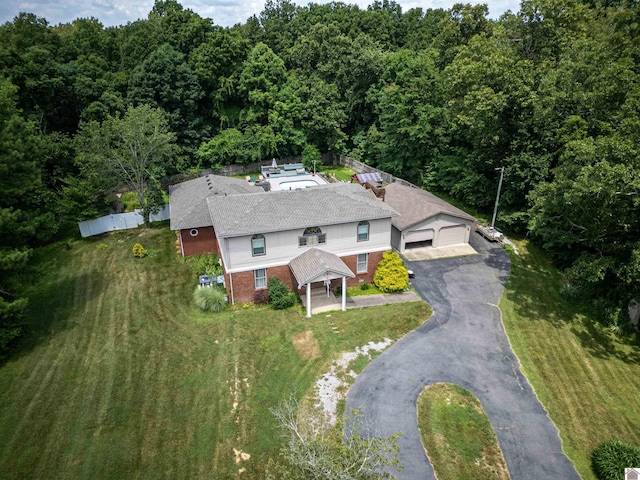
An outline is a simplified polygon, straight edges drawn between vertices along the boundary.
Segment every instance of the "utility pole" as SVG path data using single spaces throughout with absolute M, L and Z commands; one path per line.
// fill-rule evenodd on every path
M 491 228 L 494 228 L 497 214 L 497 212 L 501 190 L 503 180 L 504 170 L 504 166 L 496 168 L 495 169 L 496 171 L 499 170 L 501 171 L 498 188 L 496 198 L 494 210 L 491 224 Z

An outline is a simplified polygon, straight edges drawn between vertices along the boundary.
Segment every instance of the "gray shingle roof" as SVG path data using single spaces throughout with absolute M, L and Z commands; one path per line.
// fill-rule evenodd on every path
M 417 188 L 407 186 L 397 183 L 393 183 L 386 186 L 385 202 L 398 211 L 400 215 L 392 219 L 392 224 L 401 231 L 436 215 L 443 213 L 459 218 L 474 221 L 473 217 L 461 210 L 427 191 Z
M 339 257 L 331 253 L 315 248 L 311 248 L 290 261 L 289 266 L 300 286 L 304 285 L 310 282 L 341 277 L 355 277 L 355 275 Z
M 197 228 L 213 225 L 206 201 L 207 197 L 230 195 L 263 191 L 262 188 L 250 185 L 247 181 L 233 178 L 215 175 L 207 175 L 195 179 L 172 185 L 169 189 L 171 216 L 170 221 L 170 228 L 173 230 Z
M 387 204 L 376 198 L 373 193 L 356 184 L 338 183 L 291 191 L 260 192 L 253 194 L 208 197 L 207 201 L 214 228 L 218 237 L 230 237 L 295 229 L 393 217 L 397 215 L 396 211 Z

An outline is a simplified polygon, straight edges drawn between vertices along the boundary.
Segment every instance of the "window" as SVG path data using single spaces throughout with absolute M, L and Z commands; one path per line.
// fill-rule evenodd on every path
M 357 241 L 368 241 L 369 239 L 369 222 L 367 221 L 363 221 L 358 224 L 357 229 Z
M 260 269 L 254 270 L 254 280 L 255 288 L 258 289 L 265 288 L 267 287 L 266 270 L 267 269 Z
M 265 246 L 265 239 L 263 235 L 257 234 L 258 235 L 253 235 L 252 240 L 252 255 L 255 256 L 265 255 L 266 251 Z
M 194 237 L 198 235 L 199 232 L 198 229 L 191 229 L 190 231 L 190 235 Z
M 368 254 L 366 253 L 364 254 L 358 254 L 357 257 L 357 273 L 360 273 L 367 272 L 368 268 Z
M 322 233 L 321 229 L 318 227 L 310 227 L 304 230 L 303 236 L 299 237 L 299 247 L 307 246 L 311 246 L 326 243 L 326 234 Z

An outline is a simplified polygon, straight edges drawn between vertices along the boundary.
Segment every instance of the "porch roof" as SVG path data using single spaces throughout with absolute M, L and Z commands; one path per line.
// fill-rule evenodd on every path
M 355 275 L 343 261 L 337 255 L 315 248 L 311 248 L 290 261 L 289 266 L 298 283 L 299 287 L 312 282 L 344 277 L 355 277 Z

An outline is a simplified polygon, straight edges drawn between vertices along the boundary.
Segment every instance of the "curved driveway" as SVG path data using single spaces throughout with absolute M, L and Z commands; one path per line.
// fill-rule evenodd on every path
M 502 325 L 497 304 L 510 269 L 509 257 L 501 247 L 492 245 L 473 232 L 472 244 L 480 254 L 472 256 L 408 263 L 409 268 L 415 271 L 414 288 L 434 309 L 434 315 L 420 327 L 397 342 L 369 365 L 358 377 L 347 396 L 347 411 L 358 407 L 369 425 L 369 435 L 385 437 L 399 431 L 400 461 L 404 468 L 395 477 L 408 480 L 435 479 L 433 470 L 424 452 L 416 422 L 416 401 L 424 386 L 439 382 L 455 383 L 472 392 L 479 398 L 494 428 L 512 479 L 526 478 L 530 480 L 569 479 L 579 478 L 572 464 L 563 453 L 558 433 L 520 369 L 518 361 L 511 349 Z

